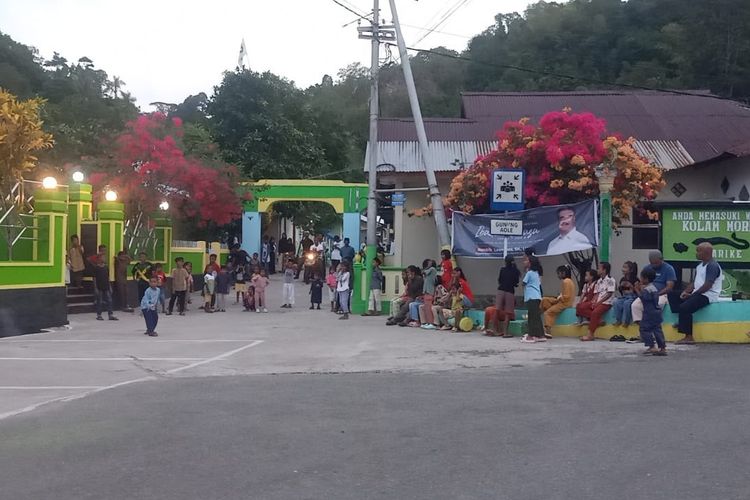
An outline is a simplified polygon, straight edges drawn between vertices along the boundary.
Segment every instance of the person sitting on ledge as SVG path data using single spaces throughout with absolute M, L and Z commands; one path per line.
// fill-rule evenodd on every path
M 598 267 L 598 272 L 599 278 L 596 283 L 594 293 L 595 295 L 593 300 L 588 308 L 580 308 L 579 314 L 589 320 L 589 334 L 580 338 L 581 341 L 591 341 L 595 340 L 595 332 L 597 328 L 603 324 L 602 319 L 612 306 L 616 285 L 615 279 L 610 276 L 611 268 L 609 262 L 601 262 Z
M 678 314 L 678 332 L 684 334 L 684 338 L 676 342 L 676 344 L 694 344 L 693 331 L 693 314 L 711 303 L 718 301 L 722 287 L 723 276 L 721 267 L 713 258 L 713 249 L 711 243 L 703 242 L 696 247 L 696 257 L 700 262 L 696 268 L 695 281 L 677 297 L 669 295 L 670 310 Z
M 565 264 L 557 268 L 557 275 L 560 280 L 560 294 L 556 297 L 543 297 L 541 304 L 541 309 L 543 313 L 545 336 L 547 339 L 552 338 L 551 331 L 552 327 L 555 323 L 557 318 L 564 309 L 572 307 L 575 297 L 575 284 L 571 278 L 572 274 L 571 268 Z

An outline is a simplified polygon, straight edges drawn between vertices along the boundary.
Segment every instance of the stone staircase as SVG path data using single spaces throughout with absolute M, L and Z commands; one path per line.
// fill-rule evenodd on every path
M 68 286 L 66 291 L 67 309 L 67 315 L 89 313 L 95 313 L 95 306 L 93 290 L 93 284 L 89 281 L 83 281 L 83 288 L 80 288 Z

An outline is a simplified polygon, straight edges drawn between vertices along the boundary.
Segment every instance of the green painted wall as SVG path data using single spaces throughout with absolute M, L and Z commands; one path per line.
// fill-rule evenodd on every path
M 360 212 L 366 208 L 368 185 L 359 183 L 346 183 L 339 181 L 324 181 L 278 180 L 260 181 L 249 185 L 255 197 L 253 201 L 246 201 L 243 205 L 245 211 L 258 211 L 258 203 L 262 199 L 297 200 L 314 199 L 343 199 L 343 213 Z

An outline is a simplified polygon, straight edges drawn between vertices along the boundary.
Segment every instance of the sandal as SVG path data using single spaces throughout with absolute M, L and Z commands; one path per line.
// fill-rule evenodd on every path
M 514 335 L 507 333 L 501 336 L 503 338 L 514 338 Z
M 578 340 L 586 342 L 589 341 L 595 341 L 595 338 L 590 336 L 583 336 L 585 337 L 580 337 L 580 339 Z

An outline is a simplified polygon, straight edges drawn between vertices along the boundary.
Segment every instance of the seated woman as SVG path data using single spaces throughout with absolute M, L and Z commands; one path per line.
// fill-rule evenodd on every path
M 623 266 L 622 271 L 623 275 L 619 282 L 618 291 L 621 295 L 615 299 L 612 307 L 615 317 L 614 327 L 622 325 L 626 327 L 632 323 L 632 317 L 631 306 L 637 297 L 635 289 L 638 282 L 638 271 L 637 264 L 630 261 L 626 261 Z
M 446 315 L 445 315 L 443 310 L 450 309 L 450 294 L 446 288 L 440 284 L 435 287 L 435 293 L 433 303 L 430 307 L 432 312 L 432 324 L 439 329 L 448 330 L 451 328 L 448 324 Z M 426 322 L 426 304 L 422 304 L 419 308 L 420 319 L 423 323 Z
M 551 329 L 560 313 L 565 309 L 573 306 L 575 295 L 575 285 L 571 277 L 571 268 L 566 265 L 557 267 L 557 275 L 561 282 L 560 287 L 560 294 L 556 297 L 543 297 L 541 304 L 541 310 L 543 311 L 544 327 L 544 334 L 546 338 L 552 338 Z
M 456 267 L 453 272 L 452 286 L 457 284 L 460 286 L 463 298 L 464 309 L 470 308 L 474 301 L 474 295 L 462 270 L 460 267 Z
M 597 271 L 593 269 L 585 270 L 584 277 L 584 283 L 579 296 L 579 301 L 576 307 L 576 314 L 578 318 L 577 326 L 584 325 L 584 316 L 581 311 L 590 310 L 594 295 L 594 289 L 598 278 Z

